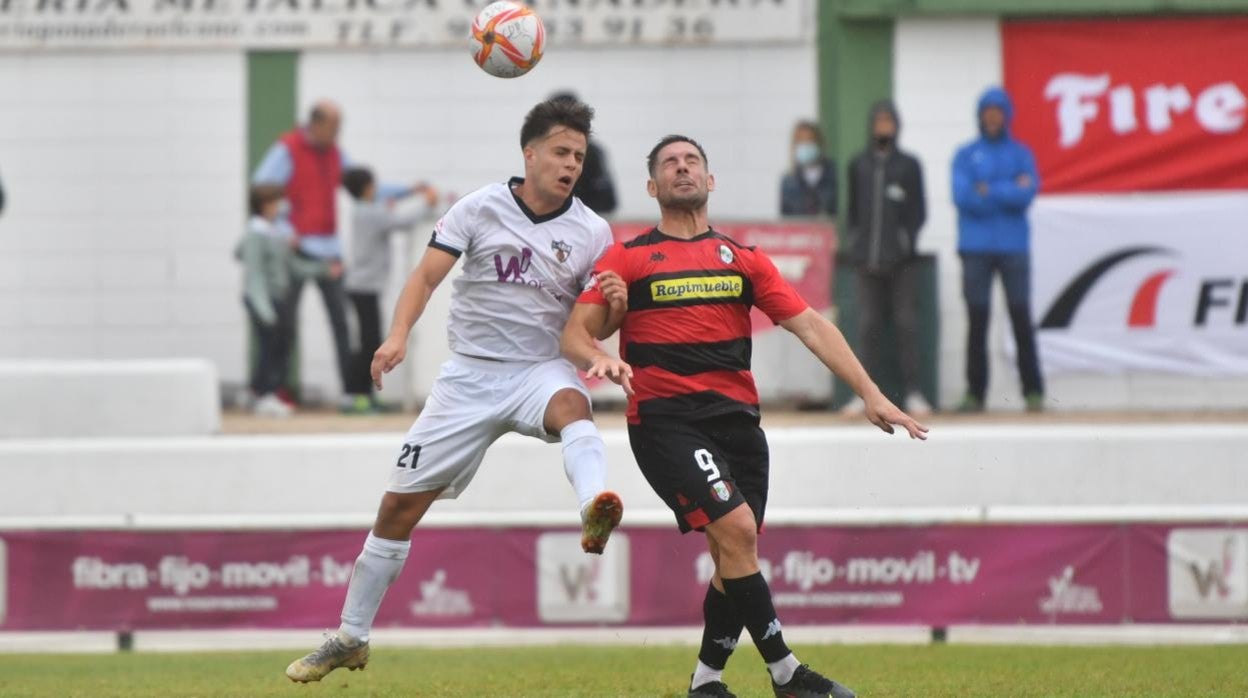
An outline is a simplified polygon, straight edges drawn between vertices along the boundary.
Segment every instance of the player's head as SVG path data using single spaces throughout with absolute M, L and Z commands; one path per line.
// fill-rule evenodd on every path
M 342 121 L 341 111 L 337 104 L 328 100 L 320 100 L 313 105 L 310 111 L 306 128 L 309 139 L 315 145 L 324 147 L 336 144 Z
M 594 113 L 592 108 L 574 99 L 558 98 L 539 103 L 526 115 L 520 134 L 520 139 L 525 161 L 525 177 L 535 188 L 538 194 L 546 198 L 563 200 L 571 195 L 572 189 L 581 173 Z
M 714 178 L 708 171 L 708 163 L 705 151 L 698 142 L 686 136 L 673 134 L 663 138 L 651 150 L 647 159 L 648 175 L 647 192 L 658 201 L 661 207 L 667 209 L 697 210 L 706 206 L 710 190 L 714 191 Z
M 375 180 L 372 171 L 364 167 L 350 168 L 342 175 L 343 186 L 355 200 L 373 200 L 375 196 Z
M 280 185 L 266 184 L 258 184 L 251 188 L 249 194 L 249 209 L 251 214 L 270 220 L 276 219 L 280 210 L 280 204 L 284 196 L 284 189 Z

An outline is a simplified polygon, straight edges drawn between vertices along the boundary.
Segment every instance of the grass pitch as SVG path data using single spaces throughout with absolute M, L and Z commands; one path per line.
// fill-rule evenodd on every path
M 283 669 L 299 652 L 198 653 L 99 655 L 0 655 L 0 697 L 13 698 L 224 696 L 243 698 L 276 696 L 301 698 L 419 696 L 577 697 L 683 697 L 697 650 L 691 647 L 562 647 L 433 650 L 377 648 L 366 672 L 336 671 L 319 684 L 295 685 L 284 678 Z M 1114 647 L 844 646 L 796 646 L 798 657 L 858 691 L 865 698 L 893 696 L 1074 697 L 1248 697 L 1248 646 L 1118 648 Z M 743 642 L 724 677 L 740 698 L 771 697 L 764 668 L 753 647 Z

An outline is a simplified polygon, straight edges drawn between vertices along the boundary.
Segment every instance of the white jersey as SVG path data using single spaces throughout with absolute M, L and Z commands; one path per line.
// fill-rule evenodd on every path
M 464 355 L 513 361 L 543 362 L 560 357 L 559 339 L 574 304 L 589 279 L 595 264 L 613 242 L 609 224 L 573 196 L 558 210 L 538 217 L 512 192 L 511 185 L 524 181 L 514 177 L 510 183 L 490 184 L 460 199 L 437 223 L 430 246 L 464 258 L 463 271 L 454 281 L 447 335 L 451 351 Z

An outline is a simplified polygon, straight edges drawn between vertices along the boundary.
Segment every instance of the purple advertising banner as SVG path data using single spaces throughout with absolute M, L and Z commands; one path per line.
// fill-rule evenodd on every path
M 1248 620 L 1248 525 L 1044 525 L 1022 524 L 859 527 L 770 527 L 760 539 L 760 558 L 779 611 L 787 624 L 873 623 L 877 624 L 1215 622 Z M 0 630 L 326 627 L 335 623 L 363 532 L 305 530 L 213 532 L 30 531 L 0 532 Z M 713 568 L 700 535 L 681 536 L 665 528 L 621 529 L 601 557 L 581 553 L 578 530 L 459 528 L 418 530 L 405 571 L 388 594 L 377 618 L 378 627 L 601 625 L 695 625 L 701 622 L 701 600 Z

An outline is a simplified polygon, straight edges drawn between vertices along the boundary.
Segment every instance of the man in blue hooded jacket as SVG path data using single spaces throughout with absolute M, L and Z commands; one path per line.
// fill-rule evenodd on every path
M 1043 410 L 1044 392 L 1030 310 L 1030 234 L 1027 212 L 1040 186 L 1033 153 L 1027 146 L 1011 137 L 1009 127 L 1014 108 L 1005 90 L 995 87 L 986 90 L 978 102 L 977 115 L 980 137 L 959 149 L 952 164 L 953 199 L 958 211 L 959 251 L 963 267 L 963 293 L 967 305 L 969 325 L 966 365 L 968 387 L 959 411 L 972 412 L 983 411 L 988 379 L 987 336 L 993 275 L 1001 275 L 1017 349 L 1017 364 L 1028 411 Z

